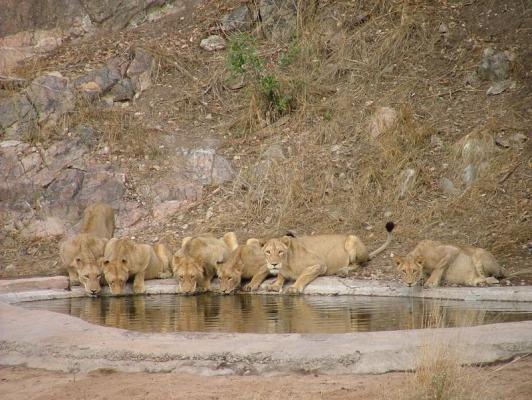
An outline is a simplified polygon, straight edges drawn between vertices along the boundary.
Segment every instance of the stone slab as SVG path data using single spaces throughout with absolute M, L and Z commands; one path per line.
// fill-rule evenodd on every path
M 305 288 L 304 295 L 345 295 L 409 297 L 432 299 L 463 300 L 472 301 L 497 301 L 532 302 L 532 286 L 518 286 L 504 287 L 500 286 L 482 287 L 442 287 L 430 289 L 425 289 L 421 287 L 407 287 L 398 282 L 378 280 L 370 280 L 350 279 L 335 277 L 319 277 Z M 9 294 L 1 290 L 1 280 L 0 283 L 0 302 L 11 303 L 59 298 L 81 297 L 86 295 L 80 287 L 74 287 L 72 291 L 56 290 L 42 290 L 38 292 L 25 289 L 21 285 L 19 290 L 14 287 Z M 174 279 L 146 280 L 146 294 L 164 294 L 175 293 L 177 286 Z M 43 283 L 41 289 L 65 289 L 66 285 L 56 288 Z M 53 277 L 49 278 L 34 278 L 42 281 L 60 279 L 64 282 L 65 277 Z M 111 294 L 106 286 L 102 291 L 103 297 Z M 127 286 L 125 294 L 132 294 L 131 285 Z M 275 294 L 261 289 L 258 294 Z M 212 285 L 214 291 L 218 287 L 216 279 Z M 268 279 L 262 286 L 272 283 L 273 279 Z M 15 282 L 15 279 L 8 282 Z
M 64 276 L 56 276 L 54 277 L 39 277 L 15 279 L 6 279 L 0 280 L 0 293 L 21 292 L 25 292 L 39 290 L 64 290 L 68 288 L 68 278 Z

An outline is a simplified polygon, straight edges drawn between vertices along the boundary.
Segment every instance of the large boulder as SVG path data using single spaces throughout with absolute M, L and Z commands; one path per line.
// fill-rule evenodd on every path
M 31 56 L 47 52 L 58 46 L 66 39 L 80 36 L 102 30 L 119 30 L 129 26 L 133 26 L 153 15 L 159 10 L 164 10 L 165 6 L 174 4 L 177 0 L 23 0 L 0 0 L 0 57 L 0 74 L 8 72 L 20 61 Z M 165 12 L 158 12 L 160 18 Z
M 37 112 L 39 124 L 49 121 L 55 122 L 59 117 L 68 112 L 73 110 L 75 105 L 75 96 L 69 86 L 69 80 L 61 75 L 59 72 L 52 72 L 35 79 L 25 91 L 29 100 Z
M 140 48 L 134 48 L 132 55 L 133 58 L 127 69 L 127 77 L 131 79 L 135 92 L 140 93 L 152 85 L 151 77 L 155 66 L 155 59 L 150 53 Z

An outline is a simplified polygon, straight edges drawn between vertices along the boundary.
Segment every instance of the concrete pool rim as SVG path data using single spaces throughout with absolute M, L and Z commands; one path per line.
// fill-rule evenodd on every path
M 21 302 L 51 298 L 79 297 L 84 294 L 79 288 L 69 292 L 57 288 L 0 293 L 0 365 L 24 365 L 28 367 L 67 371 L 84 372 L 105 368 L 128 372 L 184 372 L 208 375 L 242 374 L 269 375 L 296 373 L 342 374 L 377 373 L 415 369 L 418 349 L 431 343 L 461 343 L 464 364 L 479 364 L 508 360 L 515 356 L 532 352 L 532 321 L 502 323 L 472 327 L 331 334 L 263 334 L 241 333 L 143 333 L 95 325 L 72 316 L 46 311 L 27 310 L 16 305 Z M 315 294 L 362 294 L 364 286 L 366 292 L 378 293 L 387 285 L 390 293 L 400 289 L 392 283 L 367 285 L 369 281 L 338 283 L 337 278 L 321 278 L 308 288 Z M 505 289 L 493 294 L 508 293 L 508 301 L 532 301 L 532 287 L 499 288 L 460 288 L 464 299 L 492 297 L 478 295 L 478 290 Z M 171 281 L 147 281 L 147 292 L 153 294 L 172 293 L 176 291 Z M 450 295 L 456 300 L 457 291 L 453 290 Z

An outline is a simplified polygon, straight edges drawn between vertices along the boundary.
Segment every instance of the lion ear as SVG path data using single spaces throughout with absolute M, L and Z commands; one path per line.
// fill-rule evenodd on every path
M 266 243 L 266 240 L 264 239 L 251 238 L 246 241 L 246 245 L 261 247 Z
M 171 261 L 173 271 L 175 271 L 177 269 L 181 262 L 182 258 L 177 252 L 172 258 L 172 263 Z
M 393 260 L 395 264 L 396 268 L 400 268 L 404 261 L 403 257 L 398 256 L 394 256 L 393 259 Z
M 289 246 L 291 242 L 292 238 L 293 237 L 287 236 L 283 236 L 280 240 L 281 242 L 287 246 Z
M 414 262 L 415 260 L 415 263 L 422 265 L 424 262 L 424 258 L 421 256 L 416 256 Z
M 191 237 L 187 237 L 183 238 L 181 246 L 182 248 L 193 238 Z

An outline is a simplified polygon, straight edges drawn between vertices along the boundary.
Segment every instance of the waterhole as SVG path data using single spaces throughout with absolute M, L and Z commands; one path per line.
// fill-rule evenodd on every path
M 179 332 L 183 331 L 261 333 L 336 333 L 412 329 L 431 327 L 447 327 L 480 325 L 489 323 L 532 320 L 532 303 L 450 301 L 413 298 L 336 296 L 297 296 L 247 295 L 222 296 L 211 294 L 198 296 L 155 295 L 149 296 L 113 297 L 90 298 L 86 297 L 40 301 L 23 304 L 27 308 L 47 310 L 71 315 L 95 324 L 144 332 Z

